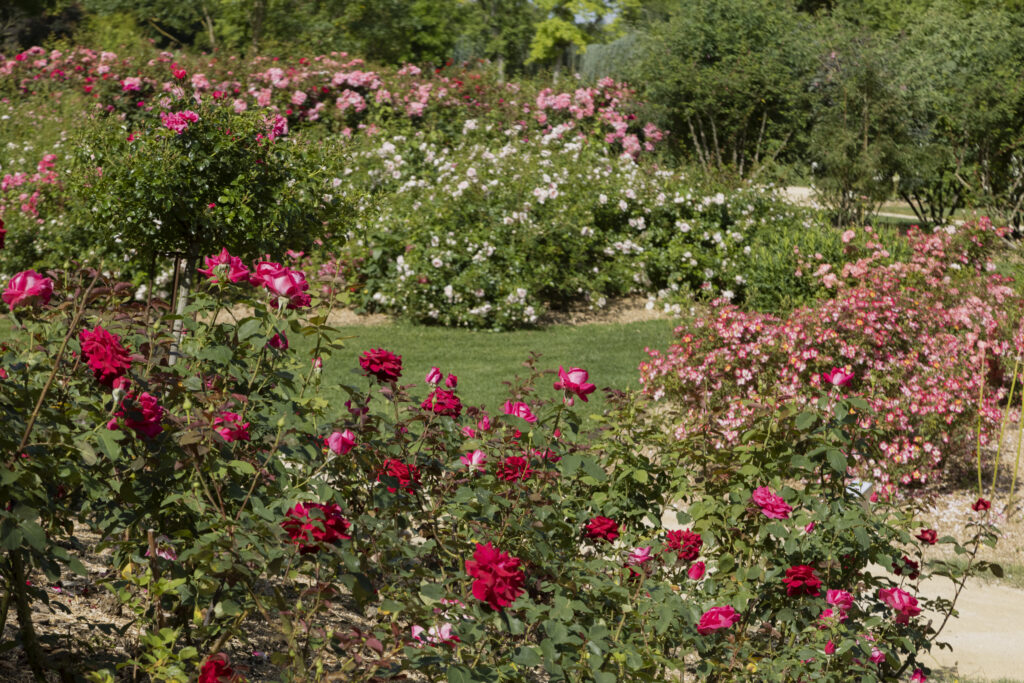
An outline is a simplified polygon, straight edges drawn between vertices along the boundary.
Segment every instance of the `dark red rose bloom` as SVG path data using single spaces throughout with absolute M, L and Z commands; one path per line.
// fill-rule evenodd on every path
M 229 666 L 226 655 L 220 654 L 211 657 L 201 666 L 198 683 L 225 683 L 228 681 L 236 680 L 236 675 L 233 669 Z
M 808 595 L 815 596 L 819 595 L 819 589 L 821 585 L 821 580 L 816 576 L 814 567 L 806 565 L 797 565 L 786 570 L 786 576 L 783 582 L 787 588 L 787 596 L 793 596 Z
M 893 572 L 897 575 L 902 575 L 906 573 L 909 579 L 914 580 L 918 578 L 919 574 L 919 564 L 906 556 L 902 556 L 902 562 L 897 561 L 892 563 Z
M 460 400 L 453 391 L 449 391 L 439 388 L 435 388 L 425 400 L 421 403 L 421 408 L 425 410 L 430 410 L 439 415 L 457 418 L 461 415 L 462 405 Z
M 399 487 L 412 494 L 415 487 L 419 485 L 420 481 L 420 473 L 418 469 L 415 465 L 407 464 L 397 459 L 390 459 L 385 461 L 380 471 L 377 476 L 377 481 L 380 481 L 382 476 L 388 476 L 398 480 Z M 398 490 L 394 487 L 388 486 L 388 491 L 394 493 Z
M 610 518 L 602 516 L 597 516 L 589 520 L 585 527 L 584 533 L 587 538 L 598 539 L 602 539 L 610 542 L 616 540 L 619 535 L 619 527 L 618 523 Z
M 396 381 L 400 378 L 402 369 L 401 357 L 383 349 L 371 349 L 363 353 L 359 359 L 359 363 L 365 375 L 374 377 L 381 382 L 387 382 Z
M 6 230 L 4 228 L 4 221 L 0 218 L 0 249 L 3 249 L 5 245 Z
M 351 523 L 342 516 L 340 507 L 336 504 L 298 503 L 288 511 L 286 520 L 281 523 L 294 544 L 299 545 L 301 554 L 318 552 L 320 543 L 334 543 L 352 538 L 348 533 Z M 311 510 L 317 510 L 320 514 L 311 514 Z M 314 542 L 310 543 L 310 537 Z
M 703 543 L 702 537 L 688 529 L 684 531 L 667 531 L 667 547 L 665 551 L 678 551 L 677 557 L 682 560 L 689 562 L 693 561 L 699 556 Z
M 520 560 L 494 548 L 490 542 L 484 545 L 477 544 L 472 560 L 465 560 L 465 568 L 468 575 L 474 579 L 472 589 L 474 597 L 489 604 L 493 610 L 499 611 L 513 602 L 518 596 L 524 592 L 522 587 L 526 577 L 519 567 Z
M 979 497 L 976 502 L 972 506 L 972 510 L 977 511 L 988 511 L 991 507 L 991 502 L 983 498 Z
M 115 379 L 124 375 L 131 368 L 131 360 L 129 352 L 121 345 L 119 336 L 115 335 L 98 325 L 92 331 L 84 329 L 80 331 L 79 337 L 83 358 L 92 370 L 97 381 L 111 388 Z
M 526 480 L 531 478 L 533 474 L 529 461 L 526 457 L 518 456 L 509 456 L 503 460 L 496 475 L 500 479 L 505 481 Z
M 930 545 L 936 544 L 937 540 L 937 532 L 932 529 L 923 529 L 915 536 L 920 540 Z
M 108 429 L 114 430 L 119 428 L 118 420 L 123 419 L 126 427 L 135 431 L 137 435 L 153 438 L 163 430 L 161 422 L 165 412 L 163 407 L 159 405 L 156 397 L 146 392 L 136 397 L 134 392 L 129 391 L 125 396 L 118 409 L 108 423 Z

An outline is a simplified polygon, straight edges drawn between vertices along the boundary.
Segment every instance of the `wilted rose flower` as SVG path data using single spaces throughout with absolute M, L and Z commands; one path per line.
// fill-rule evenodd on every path
M 10 280 L 2 296 L 3 301 L 8 304 L 11 310 L 22 306 L 33 305 L 47 305 L 53 293 L 53 281 L 33 270 L 27 270 L 14 275 Z
M 98 324 L 93 330 L 82 329 L 79 334 L 79 340 L 83 358 L 92 370 L 97 381 L 109 387 L 113 387 L 114 381 L 123 376 L 131 367 L 131 358 L 129 352 L 121 345 L 119 336 L 111 333 Z
M 937 533 L 935 530 L 926 528 L 921 530 L 916 536 L 921 541 L 930 545 L 934 545 L 937 541 Z

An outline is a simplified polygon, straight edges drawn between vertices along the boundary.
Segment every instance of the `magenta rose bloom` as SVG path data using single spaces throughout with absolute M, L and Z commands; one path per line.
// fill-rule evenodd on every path
M 341 455 L 346 454 L 352 450 L 356 443 L 355 436 L 351 431 L 346 429 L 342 432 L 335 431 L 325 439 L 325 443 L 332 453 Z
M 425 410 L 432 410 L 436 415 L 447 416 L 453 418 L 458 418 L 462 410 L 462 405 L 460 399 L 456 396 L 454 392 L 439 388 L 435 388 L 421 404 L 421 408 Z
M 359 363 L 366 376 L 374 376 L 380 383 L 396 381 L 401 377 L 402 365 L 400 356 L 383 349 L 371 349 L 363 353 L 359 359 Z
M 382 468 L 377 476 L 378 483 L 382 476 L 388 476 L 398 480 L 399 487 L 409 493 L 413 493 L 415 487 L 419 485 L 420 481 L 420 473 L 418 469 L 415 465 L 407 464 L 397 459 L 388 459 L 384 463 Z M 393 494 L 397 491 L 396 487 L 388 486 L 387 490 Z
M 813 567 L 806 565 L 797 565 L 786 570 L 786 575 L 783 581 L 787 588 L 787 596 L 794 596 L 807 595 L 814 596 L 819 595 L 819 589 L 821 585 L 821 581 L 816 575 Z
M 443 375 L 438 367 L 432 367 L 428 372 L 425 377 L 425 382 L 432 385 L 436 385 L 441 382 Z
M 835 589 L 829 589 L 826 593 L 826 599 L 827 603 L 837 607 L 843 611 L 847 611 L 851 609 L 853 605 L 853 595 L 847 591 Z
M 769 488 L 765 487 L 760 487 L 755 489 L 752 495 L 752 499 L 760 508 L 762 513 L 767 517 L 774 519 L 785 519 L 789 517 L 793 509 L 782 498 L 773 494 Z
M 498 479 L 506 481 L 527 480 L 532 477 L 533 471 L 530 466 L 529 460 L 525 457 L 519 456 L 509 456 L 503 460 L 496 475 Z
M 693 561 L 699 556 L 703 543 L 702 536 L 687 529 L 683 531 L 668 531 L 666 535 L 667 537 L 667 546 L 664 552 L 677 551 L 677 557 L 681 560 L 688 561 Z
M 131 359 L 128 350 L 121 345 L 119 336 L 111 333 L 101 326 L 97 325 L 92 331 L 86 329 L 80 330 L 79 339 L 83 358 L 92 370 L 97 381 L 111 388 L 115 380 L 125 375 L 131 366 Z
M 287 267 L 276 264 L 268 264 L 277 268 L 264 267 L 262 271 L 258 271 L 263 264 L 258 264 L 257 268 L 262 285 L 273 295 L 272 301 L 276 304 L 279 299 L 287 299 L 287 308 L 292 309 L 309 307 L 311 303 L 311 297 L 307 292 L 309 285 L 303 272 L 293 270 Z
M 697 626 L 697 632 L 701 635 L 706 635 L 720 629 L 729 628 L 740 620 L 741 616 L 732 606 L 723 606 L 721 607 L 714 607 L 705 612 L 701 617 Z
M 854 377 L 854 374 L 842 368 L 834 367 L 830 372 L 822 373 L 821 377 L 823 381 L 836 387 L 843 387 L 849 384 Z
M 27 270 L 14 275 L 10 280 L 2 296 L 3 301 L 8 304 L 11 310 L 22 306 L 35 305 L 47 305 L 53 293 L 53 283 L 51 279 L 40 274 L 33 270 Z
M 915 597 L 900 588 L 879 589 L 879 598 L 887 605 L 897 612 L 897 623 L 909 624 L 909 619 L 920 614 L 921 610 Z
M 133 430 L 137 435 L 152 438 L 162 431 L 161 421 L 165 410 L 159 405 L 156 397 L 146 392 L 137 397 L 129 390 L 122 401 L 120 406 L 108 424 L 108 429 L 118 429 L 118 418 L 123 419 L 126 427 Z
M 277 333 L 271 338 L 267 342 L 266 346 L 272 348 L 282 351 L 289 349 L 289 342 L 287 337 L 284 332 Z
M 921 541 L 930 545 L 936 544 L 937 540 L 937 532 L 932 529 L 923 529 L 915 536 Z
M 243 441 L 250 441 L 250 436 L 249 432 L 250 422 L 241 422 L 238 414 L 231 412 L 223 412 L 213 419 L 214 430 L 224 438 L 226 442 Z
M 610 518 L 602 516 L 596 516 L 588 521 L 585 527 L 584 534 L 587 538 L 604 540 L 610 542 L 616 540 L 619 535 L 619 526 L 617 522 Z
M 694 581 L 700 580 L 704 576 L 706 569 L 705 563 L 699 561 L 692 564 L 687 571 L 687 577 Z
M 226 266 L 229 282 L 236 283 L 249 279 L 249 271 L 240 258 L 230 255 L 226 248 L 222 248 L 221 252 L 217 255 L 204 257 L 206 268 L 197 268 L 197 271 L 205 275 L 214 283 L 219 282 L 215 271 L 221 266 Z
M 474 579 L 472 590 L 474 597 L 490 605 L 492 609 L 499 611 L 513 602 L 524 591 L 522 587 L 526 577 L 519 567 L 520 560 L 496 549 L 489 542 L 485 545 L 477 544 L 472 560 L 465 560 L 465 568 L 468 575 Z
M 534 423 L 537 419 L 527 404 L 519 401 L 515 402 L 510 401 L 506 401 L 503 407 L 504 414 L 517 416 L 523 419 L 529 423 Z
M 317 552 L 321 543 L 333 544 L 341 540 L 347 540 L 351 538 L 348 532 L 352 524 L 342 516 L 341 508 L 337 504 L 305 503 L 298 503 L 288 511 L 286 520 L 282 522 L 282 526 L 288 534 L 293 543 L 299 546 L 300 553 L 305 554 Z M 311 514 L 314 509 L 319 512 Z
M 571 368 L 566 372 L 561 365 L 558 371 L 559 377 L 559 381 L 553 384 L 553 388 L 578 397 L 585 402 L 589 401 L 586 396 L 596 390 L 596 385 L 587 382 L 589 377 L 588 372 L 580 368 Z M 567 402 L 571 405 L 573 400 L 572 396 L 567 396 Z

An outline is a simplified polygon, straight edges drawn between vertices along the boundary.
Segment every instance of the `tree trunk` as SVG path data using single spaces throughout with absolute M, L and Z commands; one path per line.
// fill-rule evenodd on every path
M 263 29 L 266 13 L 266 0 L 254 0 L 251 17 L 252 47 L 255 53 L 259 51 L 262 38 Z

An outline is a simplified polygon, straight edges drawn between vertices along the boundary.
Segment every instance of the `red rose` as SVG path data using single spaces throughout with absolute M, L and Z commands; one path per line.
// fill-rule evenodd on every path
M 249 429 L 250 422 L 240 422 L 240 415 L 230 412 L 223 412 L 213 420 L 214 430 L 222 436 L 227 442 L 240 441 L 250 441 Z
M 380 382 L 387 382 L 396 381 L 400 378 L 402 369 L 401 357 L 383 349 L 371 349 L 360 356 L 359 363 L 366 376 L 373 376 Z
M 223 654 L 217 654 L 209 658 L 201 667 L 198 683 L 224 683 L 227 681 L 237 680 L 237 676 L 232 668 L 229 666 L 227 656 Z
M 783 581 L 787 588 L 787 596 L 793 596 L 808 595 L 815 596 L 819 595 L 819 589 L 821 585 L 821 581 L 816 575 L 813 567 L 806 565 L 797 565 L 786 570 L 786 575 Z
M 474 597 L 489 604 L 493 610 L 501 610 L 513 602 L 524 591 L 522 587 L 526 577 L 519 567 L 520 560 L 494 548 L 490 542 L 484 545 L 477 544 L 472 560 L 465 560 L 465 568 L 468 575 L 474 579 L 472 589 Z
M 702 635 L 706 635 L 720 629 L 729 628 L 740 620 L 741 616 L 732 606 L 723 606 L 721 607 L 714 607 L 705 612 L 701 617 L 697 626 L 697 632 Z
M 156 397 L 148 393 L 144 392 L 136 398 L 133 392 L 128 392 L 122 401 L 119 409 L 114 413 L 114 417 L 108 422 L 108 429 L 118 429 L 118 418 L 123 418 L 125 426 L 135 431 L 137 435 L 152 438 L 162 431 L 161 421 L 165 410 L 159 405 Z
M 518 456 L 509 456 L 504 459 L 496 475 L 500 479 L 506 481 L 527 480 L 532 477 L 533 471 L 530 467 L 529 461 L 526 457 Z
M 687 576 L 692 580 L 700 580 L 705 575 L 706 566 L 704 562 L 694 562 L 687 571 Z
M 300 547 L 300 553 L 305 554 L 318 552 L 320 543 L 335 543 L 352 537 L 347 533 L 352 524 L 342 516 L 340 507 L 336 504 L 299 503 L 287 512 L 288 519 L 281 523 L 292 541 Z M 311 510 L 318 510 L 319 514 L 310 515 Z M 316 543 L 309 543 L 310 537 Z
M 399 487 L 410 493 L 414 493 L 414 487 L 418 485 L 420 481 L 420 474 L 418 468 L 414 465 L 407 464 L 397 459 L 389 459 L 385 461 L 381 470 L 376 477 L 379 482 L 382 476 L 387 476 L 398 480 Z M 387 490 L 393 494 L 397 491 L 396 487 L 388 486 Z
M 4 221 L 0 218 L 0 249 L 3 249 L 5 245 L 6 230 L 4 228 Z
M 615 540 L 619 535 L 619 527 L 618 523 L 610 518 L 602 516 L 596 516 L 587 522 L 584 533 L 587 538 L 598 539 L 602 539 L 610 542 Z
M 972 510 L 977 511 L 988 511 L 991 507 L 991 502 L 983 498 L 979 497 L 976 502 L 972 506 Z
M 425 410 L 431 410 L 438 415 L 456 418 L 460 416 L 462 409 L 462 405 L 460 400 L 453 391 L 449 391 L 439 388 L 435 388 L 421 404 L 421 408 Z
M 687 530 L 683 531 L 667 531 L 667 546 L 664 552 L 673 551 L 678 551 L 677 557 L 682 560 L 689 562 L 694 560 L 699 556 L 703 543 L 701 535 Z
M 902 575 L 905 571 L 907 574 L 909 579 L 914 580 L 918 578 L 919 574 L 919 564 L 915 561 L 906 556 L 902 556 L 902 563 L 898 562 L 893 562 L 892 565 L 893 570 L 896 575 Z
M 79 338 L 83 357 L 94 373 L 95 380 L 111 388 L 116 379 L 123 376 L 131 367 L 131 359 L 128 351 L 120 344 L 120 337 L 97 325 L 92 331 L 84 329 L 80 331 Z
M 932 529 L 924 529 L 919 532 L 916 537 L 920 540 L 930 545 L 934 545 L 937 541 L 937 532 Z
M 12 310 L 20 306 L 40 304 L 44 306 L 48 304 L 53 292 L 53 281 L 49 278 L 45 277 L 33 270 L 27 270 L 14 275 L 9 281 L 6 289 L 2 295 L 2 299 Z

